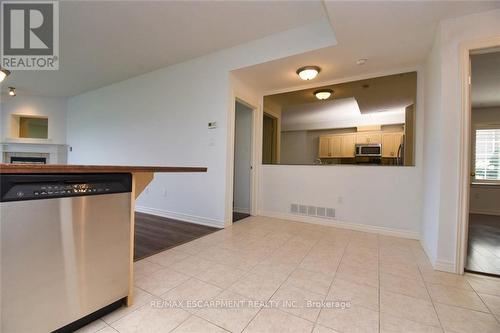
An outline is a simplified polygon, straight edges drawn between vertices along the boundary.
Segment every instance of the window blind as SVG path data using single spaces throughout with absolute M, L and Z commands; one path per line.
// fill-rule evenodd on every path
M 498 129 L 480 129 L 476 130 L 475 159 L 475 179 L 480 180 L 500 181 L 500 128 Z

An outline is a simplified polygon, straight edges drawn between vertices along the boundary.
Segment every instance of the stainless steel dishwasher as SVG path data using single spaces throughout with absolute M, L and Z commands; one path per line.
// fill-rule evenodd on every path
M 70 331 L 92 320 L 95 316 L 119 306 L 121 301 L 127 296 L 130 258 L 131 174 L 11 174 L 1 174 L 0 179 L 0 214 L 1 322 L 0 333 L 12 333 Z

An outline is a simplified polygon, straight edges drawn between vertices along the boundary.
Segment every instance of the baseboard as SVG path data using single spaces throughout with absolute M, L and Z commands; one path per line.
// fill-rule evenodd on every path
M 500 216 L 500 211 L 488 210 L 476 210 L 470 209 L 469 212 L 470 214 L 474 214 L 487 215 Z
M 136 206 L 135 209 L 136 212 L 144 213 L 158 216 L 187 222 L 197 224 L 218 228 L 224 228 L 224 221 L 221 221 L 187 214 L 179 213 L 163 210 L 141 206 Z
M 452 273 L 456 273 L 456 270 L 455 263 L 448 261 L 438 259 L 437 258 L 434 267 L 434 269 L 437 270 Z
M 423 249 L 423 250 L 430 262 L 433 268 L 435 267 L 435 263 L 436 259 L 431 254 L 431 252 L 425 243 L 421 238 L 420 240 L 420 244 Z
M 235 212 L 246 214 L 250 214 L 250 209 L 246 208 L 234 207 L 233 210 Z
M 385 235 L 404 238 L 419 240 L 420 236 L 418 232 L 376 226 L 359 224 L 350 222 L 333 219 L 326 219 L 300 215 L 296 215 L 287 213 L 270 212 L 262 211 L 258 215 L 300 222 L 316 224 L 341 228 L 365 232 L 375 233 Z

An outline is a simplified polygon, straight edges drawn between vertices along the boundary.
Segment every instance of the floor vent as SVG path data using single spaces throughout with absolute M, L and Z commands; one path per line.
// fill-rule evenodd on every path
M 301 215 L 315 217 L 331 219 L 335 218 L 335 208 L 319 207 L 309 205 L 297 204 L 291 204 L 290 208 L 290 212 L 295 215 Z

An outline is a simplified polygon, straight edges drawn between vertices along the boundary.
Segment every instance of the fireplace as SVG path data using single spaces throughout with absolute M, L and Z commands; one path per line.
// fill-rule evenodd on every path
M 67 145 L 45 144 L 13 143 L 4 143 L 0 145 L 0 163 L 5 163 L 26 164 L 30 163 L 43 164 L 67 164 Z
M 47 164 L 47 158 L 45 157 L 35 157 L 11 156 L 10 159 L 10 163 L 13 164 Z

